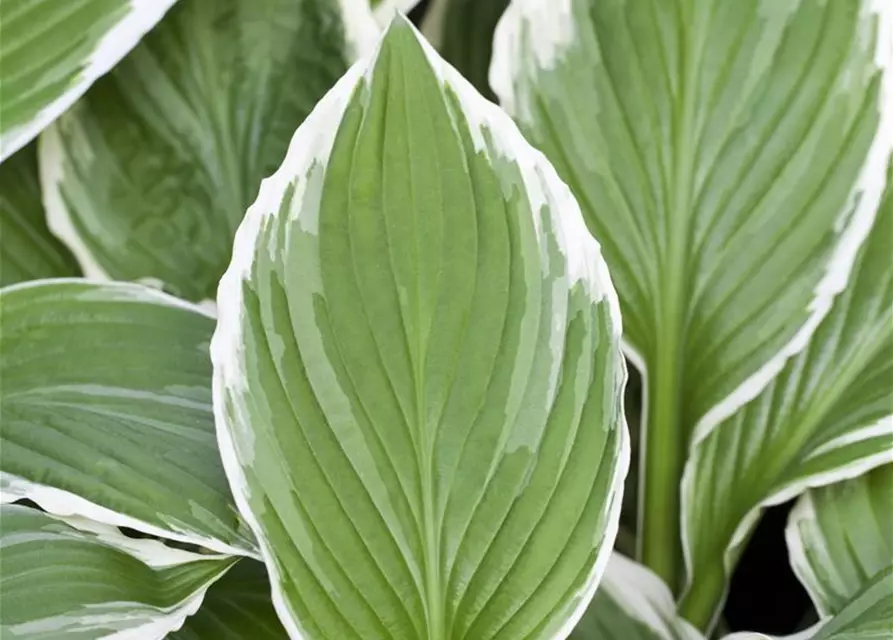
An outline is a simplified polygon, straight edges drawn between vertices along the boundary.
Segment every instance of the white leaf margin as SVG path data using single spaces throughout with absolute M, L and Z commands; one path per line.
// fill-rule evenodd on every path
M 679 616 L 674 598 L 666 584 L 651 570 L 615 551 L 611 556 L 599 588 L 631 618 L 639 621 L 647 626 L 663 640 L 705 640 L 704 636 L 687 621 Z
M 260 558 L 257 553 L 188 531 L 172 523 L 165 529 L 101 506 L 79 495 L 54 487 L 34 482 L 23 477 L 0 470 L 0 504 L 7 504 L 24 499 L 31 500 L 50 515 L 64 521 L 78 522 L 80 520 L 118 527 L 126 527 L 162 538 L 197 545 L 222 554 Z M 53 284 L 73 283 L 96 286 L 95 290 L 84 292 L 91 300 L 126 301 L 144 302 L 179 308 L 213 319 L 214 315 L 202 304 L 194 304 L 140 284 L 82 278 L 51 278 L 17 283 L 0 289 L 0 298 L 6 293 Z
M 814 288 L 813 297 L 807 308 L 809 314 L 805 322 L 786 345 L 723 399 L 698 419 L 693 432 L 691 449 L 714 429 L 767 387 L 788 361 L 806 348 L 810 338 L 822 320 L 830 311 L 833 299 L 846 288 L 857 253 L 871 229 L 885 185 L 887 161 L 893 151 L 893 4 L 888 0 L 860 0 L 864 14 L 877 16 L 879 32 L 862 34 L 867 38 L 877 36 L 875 60 L 883 75 L 879 106 L 880 120 L 877 132 L 848 201 L 837 221 L 835 232 L 839 238 L 824 275 Z M 574 0 L 512 0 L 496 27 L 489 82 L 504 108 L 522 121 L 530 115 L 519 103 L 513 80 L 532 63 L 543 69 L 553 68 L 578 36 L 573 14 Z M 643 356 L 630 343 L 624 342 L 625 354 L 641 373 L 647 399 L 648 377 Z M 533 58 L 522 56 L 522 38 L 529 27 Z M 644 456 L 647 438 L 643 439 L 640 455 Z
M 130 0 L 130 11 L 100 39 L 74 83 L 61 95 L 43 108 L 28 122 L 6 132 L 0 138 L 0 163 L 35 137 L 74 103 L 99 78 L 112 69 L 164 15 L 177 0 Z
M 887 0 L 862 0 L 866 13 L 876 16 L 878 25 L 877 36 L 876 62 L 882 75 L 880 96 L 878 129 L 845 212 L 856 207 L 845 228 L 840 233 L 840 239 L 823 278 L 818 284 L 810 307 L 812 314 L 791 341 L 775 356 L 724 400 L 709 411 L 696 425 L 681 482 L 681 528 L 683 553 L 688 583 L 691 575 L 693 553 L 685 515 L 692 500 L 701 451 L 701 443 L 723 422 L 764 391 L 790 360 L 807 348 L 814 332 L 831 310 L 835 297 L 848 286 L 857 255 L 872 229 L 885 190 L 887 168 L 893 152 L 893 4 Z M 724 554 L 724 570 L 728 574 L 732 566 L 733 552 L 744 542 L 765 508 L 781 504 L 798 496 L 807 490 L 854 478 L 893 460 L 893 448 L 854 461 L 844 466 L 802 478 L 781 487 L 758 503 L 740 521 Z M 893 433 L 893 413 L 873 423 L 830 441 L 810 453 L 810 457 L 886 433 Z M 635 364 L 636 354 L 626 353 Z M 845 213 L 838 222 L 845 222 Z
M 856 460 L 844 466 L 801 478 L 779 488 L 748 511 L 738 524 L 723 555 L 724 572 L 728 576 L 732 572 L 737 549 L 746 543 L 748 534 L 756 525 L 761 515 L 766 508 L 779 505 L 795 498 L 808 490 L 855 478 L 883 465 L 893 462 L 893 447 Z M 693 499 L 694 485 L 699 464 L 700 448 L 696 447 L 687 461 L 682 480 L 682 514 L 681 522 L 683 555 L 686 572 L 686 584 L 683 595 L 690 589 L 693 563 L 693 551 L 688 531 L 687 506 Z M 877 425 L 887 425 L 886 433 L 893 431 L 893 416 L 882 418 L 875 426 L 858 431 L 867 434 L 875 433 Z M 727 597 L 729 585 L 726 580 L 722 601 Z M 716 610 L 710 626 L 713 626 L 720 611 Z
M 838 242 L 825 269 L 825 273 L 813 290 L 813 297 L 807 308 L 809 315 L 806 321 L 789 341 L 772 357 L 746 379 L 724 399 L 705 413 L 695 425 L 690 445 L 690 452 L 718 426 L 761 393 L 782 370 L 787 362 L 806 349 L 812 336 L 825 317 L 830 313 L 834 299 L 848 286 L 858 252 L 870 233 L 885 189 L 888 162 L 893 152 L 893 4 L 888 0 L 861 0 L 864 15 L 876 17 L 878 27 L 876 31 L 862 34 L 862 38 L 876 37 L 875 62 L 882 76 L 879 101 L 877 107 L 879 115 L 878 127 L 854 187 L 835 224 L 834 232 L 838 235 Z
M 162 569 L 199 561 L 214 560 L 231 564 L 179 604 L 154 614 L 147 611 L 134 611 L 134 603 L 104 603 L 102 607 L 114 604 L 120 604 L 120 614 L 89 613 L 89 608 L 82 612 L 71 612 L 66 615 L 30 621 L 26 623 L 4 628 L 13 633 L 46 632 L 56 627 L 60 629 L 68 628 L 73 619 L 78 620 L 79 630 L 89 630 L 91 624 L 106 625 L 111 622 L 126 620 L 128 615 L 135 617 L 146 616 L 144 624 L 99 637 L 98 640 L 161 640 L 169 634 L 181 628 L 187 618 L 195 614 L 199 609 L 209 588 L 227 573 L 237 560 L 233 556 L 199 554 L 166 546 L 157 540 L 129 538 L 115 527 L 77 516 L 67 517 L 44 513 L 49 518 L 70 526 L 78 531 L 59 535 L 85 540 L 95 539 L 102 545 L 128 554 L 152 569 Z
M 807 558 L 804 541 L 799 531 L 800 525 L 804 523 L 817 521 L 818 517 L 812 493 L 807 491 L 799 498 L 788 516 L 788 520 L 785 530 L 785 536 L 791 568 L 806 592 L 821 617 L 833 614 L 825 608 L 825 600 L 817 587 L 818 581 L 813 570 L 813 565 Z
M 151 535 L 174 541 L 197 545 L 223 555 L 244 556 L 259 559 L 257 554 L 245 548 L 230 545 L 214 538 L 203 536 L 179 526 L 175 523 L 168 523 L 168 528 L 163 528 L 101 506 L 79 495 L 53 487 L 33 482 L 18 476 L 0 470 L 0 504 L 7 504 L 26 499 L 35 503 L 49 515 L 64 521 L 79 522 L 93 522 L 114 527 L 126 527 Z
M 306 175 L 313 166 L 327 166 L 339 124 L 360 78 L 370 79 L 381 46 L 380 40 L 370 55 L 356 62 L 322 99 L 295 132 L 281 167 L 261 183 L 259 194 L 236 231 L 232 261 L 220 281 L 217 300 L 218 322 L 210 347 L 214 368 L 213 401 L 219 446 L 224 467 L 238 509 L 257 540 L 271 579 L 273 605 L 290 638 L 301 640 L 309 637 L 288 605 L 279 586 L 282 580 L 272 549 L 249 506 L 250 487 L 239 462 L 227 422 L 225 397 L 228 389 L 244 392 L 248 386 L 241 373 L 246 359 L 239 335 L 245 318 L 241 282 L 250 279 L 257 239 L 267 220 L 278 217 L 284 193 L 293 186 L 291 216 L 296 216 L 307 193 Z M 576 200 L 543 154 L 528 144 L 513 121 L 499 107 L 483 98 L 462 75 L 442 59 L 408 20 L 398 13 L 393 22 L 406 22 L 422 46 L 440 83 L 454 91 L 469 125 L 470 134 L 477 150 L 488 152 L 481 130 L 486 125 L 494 144 L 516 161 L 534 211 L 550 202 L 557 240 L 567 261 L 568 286 L 581 281 L 593 304 L 605 300 L 610 312 L 615 339 L 620 339 L 622 328 L 619 301 L 598 243 L 589 233 Z M 629 467 L 630 443 L 625 417 L 622 413 L 620 431 L 620 449 L 611 492 L 605 535 L 589 576 L 576 596 L 577 607 L 553 635 L 553 640 L 565 640 L 585 612 L 606 569 L 618 531 L 624 482 Z M 235 403 L 231 409 L 238 413 L 242 408 Z M 539 230 L 540 220 L 534 215 L 534 223 Z
M 45 209 L 48 228 L 73 254 L 86 278 L 109 281 L 114 280 L 100 264 L 76 227 L 62 195 L 61 186 L 65 179 L 65 153 L 58 124 L 44 128 L 38 140 L 38 165 L 43 204 Z M 388 0 L 373 13 L 369 0 L 329 0 L 338 6 L 344 27 L 348 58 L 354 60 L 370 55 L 375 50 L 381 30 L 380 24 L 386 8 L 392 13 L 402 6 L 410 6 L 419 0 Z M 77 126 L 78 122 L 68 122 L 68 134 L 75 138 L 85 138 L 85 134 Z M 153 278 L 143 278 L 140 283 L 160 289 L 164 284 Z M 215 300 L 203 300 L 199 303 L 212 311 L 216 311 Z M 154 0 L 134 0 L 151 4 Z M 177 0 L 162 0 L 170 5 Z M 78 145 L 88 148 L 86 142 L 82 141 Z M 63 109 L 53 119 L 62 113 Z
M 806 553 L 806 544 L 804 536 L 801 532 L 801 527 L 810 523 L 820 528 L 819 519 L 813 492 L 806 491 L 798 500 L 789 514 L 785 532 L 785 536 L 791 568 L 810 598 L 815 608 L 822 618 L 831 617 L 835 614 L 826 607 L 828 599 L 824 597 L 820 586 L 820 582 L 814 570 L 815 562 L 810 560 Z M 832 559 L 828 554 L 828 550 L 825 545 L 818 550 L 829 567 L 834 564 Z M 891 419 L 887 433 L 893 433 L 893 417 Z M 887 462 L 893 464 L 893 451 L 891 451 Z M 821 531 L 817 534 L 824 536 Z

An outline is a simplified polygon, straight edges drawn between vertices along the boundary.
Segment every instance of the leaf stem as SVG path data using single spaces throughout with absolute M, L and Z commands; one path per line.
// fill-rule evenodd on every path
M 657 311 L 657 332 L 652 369 L 647 374 L 642 475 L 642 503 L 640 509 L 641 560 L 661 578 L 675 594 L 679 590 L 682 559 L 680 523 L 680 486 L 687 450 L 688 430 L 683 417 L 683 390 L 688 294 L 689 227 L 692 213 L 695 167 L 695 91 L 692 79 L 696 76 L 701 41 L 689 42 L 688 29 L 698 33 L 689 3 L 681 3 L 678 26 L 680 30 L 679 87 L 673 125 L 673 171 L 666 246 Z
M 643 502 L 641 510 L 641 560 L 675 592 L 679 585 L 681 546 L 679 527 L 680 504 L 679 487 L 685 459 L 685 439 L 683 431 L 681 406 L 681 375 L 677 342 L 671 338 L 663 340 L 656 354 L 652 389 L 646 389 L 650 396 L 646 402 L 646 427 L 643 463 Z
M 726 583 L 724 569 L 721 563 L 716 563 L 707 570 L 698 576 L 698 580 L 692 583 L 691 587 L 683 596 L 679 605 L 679 614 L 700 630 L 707 632 L 714 626 L 720 606 L 725 594 Z

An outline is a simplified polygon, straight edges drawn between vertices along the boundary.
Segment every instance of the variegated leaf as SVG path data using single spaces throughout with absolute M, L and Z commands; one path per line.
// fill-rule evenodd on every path
M 582 614 L 599 580 L 616 532 L 629 446 L 621 407 L 625 368 L 619 345 L 620 311 L 597 244 L 587 232 L 574 199 L 543 156 L 530 147 L 504 113 L 482 98 L 399 18 L 392 24 L 374 57 L 356 66 L 334 87 L 295 135 L 283 166 L 265 184 L 237 234 L 233 261 L 220 285 L 218 326 L 212 345 L 219 434 L 224 462 L 238 502 L 257 535 L 272 575 L 277 609 L 293 637 L 474 639 L 563 638 Z
M 28 498 L 53 514 L 80 516 L 226 552 L 256 554 L 255 547 L 234 506 L 218 452 L 211 403 L 211 368 L 208 347 L 215 321 L 199 308 L 143 286 L 120 283 L 92 283 L 80 280 L 53 280 L 24 283 L 0 290 L 0 380 L 0 496 L 4 502 Z

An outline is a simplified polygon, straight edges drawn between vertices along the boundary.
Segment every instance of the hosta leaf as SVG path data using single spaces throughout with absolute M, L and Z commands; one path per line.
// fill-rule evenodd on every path
M 616 532 L 628 448 L 621 395 L 626 373 L 619 346 L 620 315 L 605 266 L 570 194 L 543 157 L 526 144 L 511 121 L 420 42 L 408 22 L 396 20 L 371 61 L 353 68 L 328 94 L 293 139 L 284 164 L 263 186 L 237 235 L 233 262 L 220 285 L 218 328 L 211 346 L 222 457 L 241 509 L 251 523 L 271 571 L 278 610 L 292 636 L 352 638 L 508 639 L 564 637 L 583 611 L 598 581 Z
M 0 97 L 0 161 L 4 160 L 27 143 L 70 106 L 101 76 L 110 70 L 170 8 L 175 0 L 67 0 L 63 2 L 42 2 L 38 0 L 4 0 L 0 5 L 0 21 L 3 25 L 3 37 L 0 41 L 0 83 L 4 87 Z
M 365 0 L 352 3 L 342 16 L 340 0 L 182 0 L 130 55 L 54 125 L 41 140 L 40 162 L 51 228 L 71 246 L 88 276 L 130 280 L 149 278 L 163 282 L 171 292 L 189 299 L 213 298 L 217 282 L 229 260 L 234 231 L 257 194 L 259 183 L 281 163 L 291 134 L 322 95 L 346 70 L 355 40 L 358 47 L 376 27 Z
M 613 553 L 597 592 L 586 612 L 570 636 L 570 640 L 703 640 L 703 636 L 677 614 L 675 601 L 668 587 L 651 571 L 618 553 Z
M 186 619 L 182 628 L 169 636 L 169 640 L 287 640 L 288 636 L 281 624 L 272 605 L 269 580 L 263 564 L 249 559 L 242 559 L 209 589 L 198 612 Z
M 29 498 L 51 513 L 86 517 L 224 551 L 253 552 L 253 546 L 233 504 L 217 448 L 211 404 L 211 367 L 207 349 L 215 321 L 193 306 L 142 286 L 117 283 L 95 284 L 75 279 L 18 284 L 0 291 L 0 379 L 0 490 L 4 501 Z
M 875 576 L 851 601 L 813 636 L 812 640 L 875 640 L 890 637 L 893 632 L 893 565 Z
M 149 640 L 163 637 L 169 631 L 179 628 L 185 617 L 197 609 L 208 586 L 220 577 L 234 562 L 233 558 L 192 556 L 191 561 L 169 566 L 153 566 L 103 542 L 91 534 L 80 531 L 37 510 L 17 505 L 3 505 L 0 509 L 0 598 L 4 604 L 0 611 L 0 632 L 3 638 L 94 640 L 104 638 Z
M 676 487 L 692 432 L 703 435 L 762 389 L 790 355 L 799 351 L 829 306 L 832 295 L 845 284 L 852 257 L 871 222 L 880 194 L 893 121 L 881 125 L 880 41 L 888 59 L 889 34 L 878 36 L 878 13 L 891 7 L 886 0 L 829 1 L 825 0 L 514 0 L 497 28 L 490 82 L 505 108 L 516 117 L 529 140 L 546 154 L 579 200 L 589 228 L 600 241 L 619 294 L 629 355 L 646 376 L 648 395 L 646 466 L 656 479 L 644 488 L 644 559 L 666 580 L 678 573 L 672 539 L 678 526 L 679 494 Z
M 37 172 L 36 148 L 33 144 L 22 149 L 0 166 L 0 286 L 41 278 L 71 276 L 79 275 L 80 271 L 74 257 L 50 232 L 46 223 Z
M 858 478 L 808 491 L 798 502 L 790 516 L 786 534 L 792 565 L 795 572 L 808 591 L 820 614 L 825 615 L 836 614 L 876 574 L 893 564 L 893 464 L 888 464 Z
M 813 486 L 819 486 L 852 477 L 893 459 L 893 387 L 889 384 L 893 373 L 893 263 L 890 259 L 890 239 L 893 235 L 893 184 L 891 180 L 869 239 L 859 251 L 849 287 L 837 297 L 831 310 L 800 354 L 790 360 L 765 391 L 694 446 L 683 481 L 683 535 L 689 569 L 690 592 L 682 610 L 700 620 L 708 618 L 717 603 L 703 597 L 708 592 L 720 593 L 727 571 L 738 555 L 763 506 L 780 503 Z

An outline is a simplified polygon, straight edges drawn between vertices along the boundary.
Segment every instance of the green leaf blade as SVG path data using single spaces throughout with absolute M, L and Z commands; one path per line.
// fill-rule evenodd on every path
M 77 280 L 51 280 L 17 285 L 0 290 L 3 331 L 0 339 L 2 387 L 0 400 L 0 466 L 3 502 L 27 498 L 58 515 L 77 515 L 223 551 L 252 555 L 254 546 L 233 505 L 217 449 L 211 403 L 211 367 L 207 349 L 215 321 L 194 306 L 144 287 L 119 283 L 100 284 Z
M 498 28 L 490 79 L 504 105 L 534 142 L 543 149 L 580 200 L 589 228 L 600 238 L 622 302 L 627 341 L 651 374 L 671 306 L 669 291 L 683 297 L 679 342 L 684 358 L 684 421 L 688 430 L 781 352 L 811 318 L 814 326 L 835 291 L 822 284 L 847 220 L 863 232 L 870 224 L 881 191 L 890 135 L 880 133 L 881 79 L 878 37 L 879 12 L 870 2 L 831 4 L 809 0 L 794 0 L 765 7 L 755 3 L 671 2 L 564 0 L 556 5 L 546 2 L 513 2 Z M 740 252 L 741 243 L 760 239 L 760 245 Z
M 594 588 L 616 531 L 622 477 L 628 453 L 620 400 L 625 371 L 619 348 L 619 316 L 605 269 L 569 195 L 542 158 L 525 145 L 511 123 L 421 45 L 409 26 L 398 21 L 392 25 L 372 63 L 356 67 L 332 90 L 296 134 L 282 169 L 266 182 L 237 235 L 235 257 L 220 287 L 220 321 L 212 346 L 221 451 L 235 494 L 260 541 L 282 603 L 279 612 L 290 632 L 307 636 L 473 638 L 551 637 L 579 617 Z
M 823 320 L 802 352 L 789 360 L 780 373 L 762 393 L 693 446 L 683 482 L 684 530 L 690 589 L 706 593 L 705 580 L 721 588 L 727 573 L 763 507 L 790 499 L 810 487 L 820 486 L 854 477 L 893 459 L 893 389 L 888 385 L 893 364 L 893 270 L 889 258 L 889 239 L 893 233 L 893 182 L 889 182 L 870 235 L 856 257 L 849 287 L 836 298 L 830 314 Z M 688 607 L 706 606 L 690 590 Z
M 198 611 L 186 619 L 182 627 L 167 637 L 171 640 L 243 640 L 249 638 L 253 640 L 287 640 L 288 636 L 281 624 L 272 605 L 269 580 L 263 563 L 243 558 L 219 580 L 210 587 Z
M 110 637 L 161 638 L 169 631 L 179 628 L 185 618 L 197 609 L 208 586 L 226 572 L 235 560 L 225 557 L 206 557 L 191 553 L 190 561 L 168 566 L 152 566 L 108 544 L 90 533 L 78 530 L 37 510 L 17 505 L 3 505 L 0 509 L 0 560 L 4 569 L 0 592 L 4 605 L 0 613 L 0 625 L 4 638 L 48 639 L 61 637 L 88 640 Z
M 20 150 L 0 166 L 0 287 L 25 281 L 46 278 L 79 276 L 81 271 L 72 255 L 48 229 L 41 197 L 35 143 Z
M 72 248 L 88 277 L 160 281 L 169 292 L 189 300 L 213 299 L 218 280 L 229 260 L 234 232 L 257 192 L 258 183 L 280 165 L 291 135 L 326 90 L 343 74 L 351 60 L 355 39 L 376 35 L 376 26 L 365 0 L 357 3 L 348 11 L 340 0 L 186 0 L 175 7 L 114 71 L 100 81 L 42 137 L 40 152 L 43 189 L 51 227 Z
M 889 49 L 888 4 L 872 0 L 844 3 L 798 0 L 768 3 L 706 0 L 658 2 L 651 0 L 514 0 L 497 27 L 490 84 L 531 141 L 545 152 L 580 201 L 589 228 L 602 242 L 624 313 L 626 352 L 645 375 L 648 390 L 642 510 L 642 559 L 675 589 L 681 587 L 680 484 L 688 449 L 762 391 L 791 357 L 800 353 L 850 276 L 853 257 L 870 228 L 883 190 L 887 159 L 893 145 L 893 121 L 887 105 L 893 54 Z
M 837 614 L 859 592 L 872 577 L 893 564 L 893 515 L 889 506 L 893 503 L 893 464 L 887 464 L 855 479 L 810 490 L 800 499 L 789 517 L 786 535 L 792 567 L 822 616 Z
M 0 21 L 4 26 L 4 37 L 0 49 L 0 80 L 4 88 L 0 105 L 0 161 L 4 161 L 32 139 L 69 107 L 100 77 L 107 72 L 136 45 L 140 38 L 155 25 L 173 4 L 175 0 L 74 0 L 62 3 L 44 3 L 27 0 L 5 0 L 0 11 Z
M 870 640 L 877 638 L 888 637 L 893 627 L 893 565 L 877 575 L 836 615 L 818 631 L 813 640 Z

